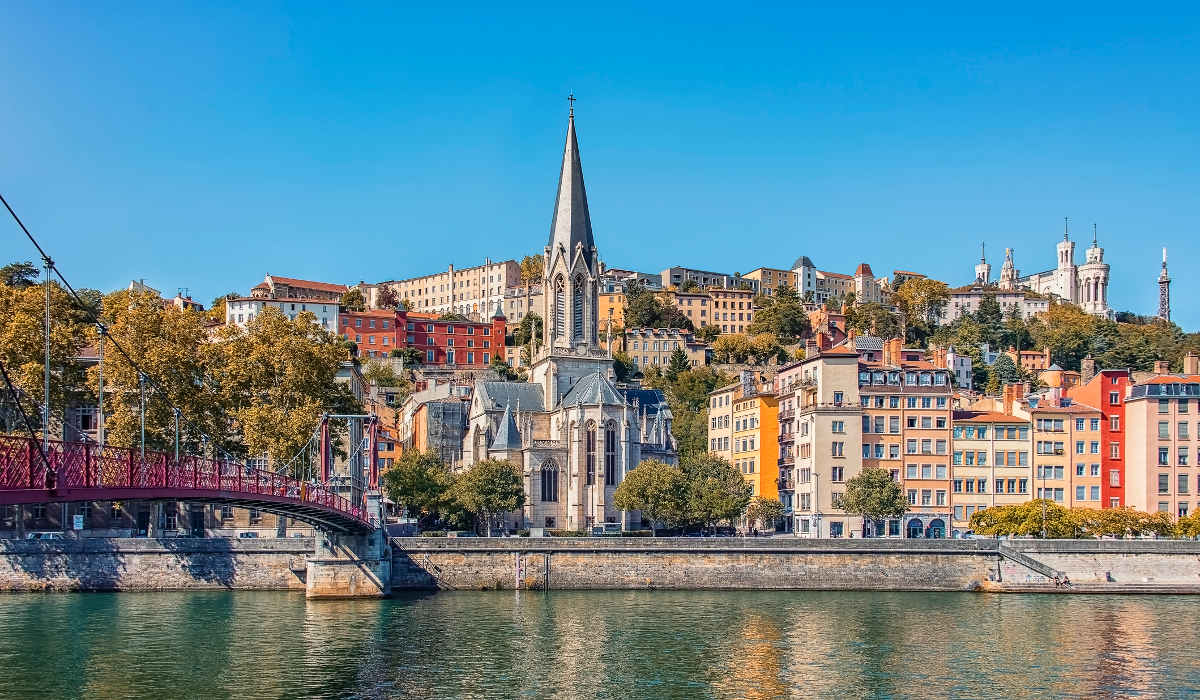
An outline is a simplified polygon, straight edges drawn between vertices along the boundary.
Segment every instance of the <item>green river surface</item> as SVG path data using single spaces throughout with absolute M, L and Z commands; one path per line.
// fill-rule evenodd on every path
M 306 601 L 302 595 L 282 592 L 226 592 L 0 595 L 0 696 L 7 698 L 391 698 L 839 698 L 1190 697 L 1200 692 L 1200 601 L 1193 597 L 860 592 L 550 591 L 406 593 L 389 600 Z

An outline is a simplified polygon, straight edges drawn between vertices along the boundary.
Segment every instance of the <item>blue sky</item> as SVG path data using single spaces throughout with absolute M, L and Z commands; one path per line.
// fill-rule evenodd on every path
M 74 283 L 110 290 L 138 277 L 168 293 L 185 286 L 204 302 L 225 291 L 246 292 L 267 273 L 339 282 L 399 278 L 541 251 L 548 233 L 570 90 L 576 92 L 578 129 L 597 244 L 608 265 L 654 271 L 676 264 L 726 271 L 788 265 L 803 253 L 824 269 L 848 272 L 864 260 L 881 276 L 895 269 L 918 270 L 958 285 L 969 280 L 983 240 L 997 269 L 1007 245 L 1024 273 L 1050 268 L 1066 215 L 1083 250 L 1095 221 L 1112 270 L 1111 303 L 1118 309 L 1154 314 L 1161 245 L 1170 247 L 1175 319 L 1188 331 L 1200 328 L 1197 238 L 1200 224 L 1200 22 L 1194 6 L 1108 9 L 1101 5 L 1007 7 L 999 14 L 963 14 L 963 6 L 843 9 L 751 4 L 476 6 L 457 4 L 447 11 L 389 3 L 343 10 L 338 3 L 24 3 L 8 3 L 0 30 L 0 188 Z M 0 232 L 5 260 L 34 257 L 14 225 Z

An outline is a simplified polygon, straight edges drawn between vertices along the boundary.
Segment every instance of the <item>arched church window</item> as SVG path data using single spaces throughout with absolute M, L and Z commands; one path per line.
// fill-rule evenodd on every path
M 541 501 L 546 502 L 556 502 L 558 499 L 558 466 L 551 460 L 547 460 L 542 465 L 540 471 L 540 479 Z
M 584 283 L 581 275 L 576 275 L 572 290 L 572 315 L 573 339 L 577 340 L 582 339 L 584 323 L 583 319 L 584 301 Z
M 589 421 L 585 427 L 585 463 L 586 467 L 585 478 L 585 485 L 592 485 L 595 483 L 596 471 L 596 464 L 597 432 L 595 423 Z
M 557 338 L 562 337 L 565 333 L 565 308 L 566 304 L 565 295 L 565 281 L 560 274 L 555 280 L 554 285 L 554 315 L 552 325 L 552 337 Z
M 610 422 L 606 425 L 605 431 L 604 454 L 604 471 L 605 485 L 612 486 L 616 484 L 616 474 L 617 470 L 616 459 L 616 427 L 614 423 Z

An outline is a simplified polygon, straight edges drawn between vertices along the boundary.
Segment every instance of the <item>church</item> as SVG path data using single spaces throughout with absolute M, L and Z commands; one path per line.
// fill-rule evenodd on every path
M 1063 240 L 1056 245 L 1057 260 L 1055 268 L 1023 276 L 1015 266 L 1012 247 L 1005 250 L 1005 258 L 998 280 L 991 280 L 991 266 L 983 256 L 975 267 L 976 284 L 986 286 L 994 284 L 1000 290 L 1010 292 L 1024 290 L 1080 306 L 1086 313 L 1107 318 L 1114 318 L 1114 313 L 1108 302 L 1108 292 L 1110 267 L 1104 260 L 1104 249 L 1100 247 L 1096 235 L 1085 253 L 1085 261 L 1081 266 L 1075 263 L 1075 243 L 1069 239 L 1069 232 L 1064 231 Z
M 677 463 L 677 448 L 672 433 L 672 415 L 662 391 L 619 386 L 614 382 L 613 359 L 598 337 L 598 297 L 601 264 L 592 231 L 572 108 L 569 117 L 550 235 L 544 252 L 542 308 L 543 331 L 540 343 L 534 350 L 527 382 L 478 381 L 470 405 L 463 454 L 464 466 L 487 459 L 506 459 L 522 467 L 527 502 L 522 512 L 507 515 L 505 526 L 517 529 L 536 527 L 579 530 L 603 523 L 619 523 L 623 529 L 641 527 L 641 513 L 620 511 L 613 505 L 614 492 L 629 470 L 648 459 Z

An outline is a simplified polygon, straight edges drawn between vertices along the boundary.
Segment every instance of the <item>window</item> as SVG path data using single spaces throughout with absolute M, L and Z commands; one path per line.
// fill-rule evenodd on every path
M 921 489 L 921 506 L 928 506 L 932 504 L 932 489 Z
M 1180 466 L 1188 466 L 1188 455 L 1189 451 L 1187 447 L 1179 447 L 1177 454 L 1177 464 Z
M 542 502 L 556 502 L 558 499 L 558 470 L 555 463 L 549 460 L 543 463 L 540 472 L 541 498 Z
M 616 474 L 617 470 L 616 463 L 616 444 L 617 440 L 615 427 L 609 425 L 605 431 L 605 462 L 604 467 L 605 483 L 608 487 L 616 484 Z
M 1086 492 L 1086 486 L 1076 486 L 1075 499 L 1080 501 L 1085 500 Z
M 1165 414 L 1169 413 L 1169 406 L 1170 402 L 1169 399 L 1159 399 L 1157 406 L 1157 412 L 1160 414 Z
M 1165 421 L 1158 421 L 1158 435 L 1159 439 L 1169 439 L 1170 435 L 1169 426 L 1169 422 Z
M 909 489 L 906 494 L 909 505 L 917 505 L 917 491 L 914 489 Z
M 831 482 L 844 482 L 844 467 L 836 466 L 831 468 Z
M 831 421 L 831 432 L 836 433 L 845 433 L 844 421 Z
M 1158 487 L 1157 494 L 1170 494 L 1170 475 L 1165 473 L 1160 473 L 1158 476 Z
M 1086 420 L 1083 418 L 1077 418 L 1075 421 L 1075 431 L 1084 431 L 1085 429 Z
M 1110 423 L 1110 431 L 1116 432 L 1120 430 L 1120 417 L 1115 415 L 1110 417 L 1109 421 Z
M 844 456 L 844 442 L 831 442 L 831 450 L 832 456 L 836 457 L 840 457 Z
M 1179 474 L 1177 477 L 1177 493 L 1181 495 L 1185 495 L 1189 493 L 1189 475 L 1185 474 Z
M 1115 469 L 1110 471 L 1110 475 L 1109 480 L 1112 487 L 1120 487 L 1120 471 Z
M 906 467 L 906 479 L 918 479 L 918 465 L 914 464 L 907 464 Z
M 1182 421 L 1177 424 L 1177 437 L 1181 440 L 1189 440 L 1189 431 L 1188 429 L 1189 425 L 1186 421 Z M 1182 401 L 1180 405 L 1184 405 Z
M 1120 459 L 1120 444 L 1117 442 L 1110 442 L 1110 459 Z
M 585 442 L 586 468 L 585 483 L 592 486 L 595 482 L 596 466 L 596 429 L 594 425 L 590 424 L 585 428 Z
M 1158 466 L 1169 466 L 1169 448 L 1163 447 L 1158 448 Z

